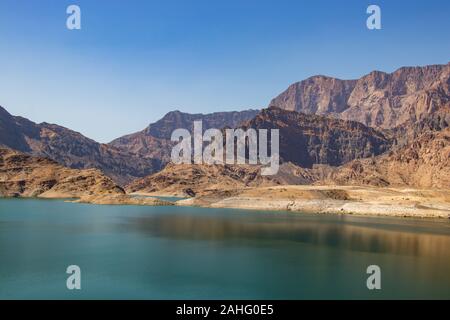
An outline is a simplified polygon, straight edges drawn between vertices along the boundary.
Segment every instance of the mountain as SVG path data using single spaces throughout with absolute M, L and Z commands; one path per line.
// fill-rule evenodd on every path
M 191 114 L 178 111 L 173 111 L 168 113 L 160 120 L 150 125 L 144 130 L 145 134 L 162 139 L 170 139 L 173 131 L 179 128 L 185 128 L 192 132 L 193 124 L 194 121 L 202 121 L 204 131 L 205 130 L 211 128 L 221 129 L 225 127 L 229 127 L 233 128 L 240 124 L 240 123 L 253 118 L 259 113 L 259 110 L 255 110 L 249 109 L 250 110 L 225 112 L 218 112 L 207 114 Z
M 450 105 L 450 63 L 446 65 L 433 65 L 421 67 L 403 67 L 392 73 L 374 71 L 358 80 L 344 80 L 323 76 L 314 76 L 303 81 L 292 84 L 289 88 L 271 101 L 269 106 L 276 106 L 282 109 L 310 114 L 327 115 L 346 120 L 358 121 L 368 126 L 389 129 L 399 126 L 409 121 L 416 122 L 439 110 Z
M 427 131 L 412 143 L 392 150 L 375 157 L 354 160 L 337 167 L 326 165 L 315 165 L 311 168 L 303 168 L 288 162 L 281 164 L 279 171 L 275 176 L 260 176 L 260 166 L 248 165 L 207 165 L 187 164 L 179 165 L 169 164 L 161 171 L 152 175 L 134 181 L 126 186 L 127 192 L 147 193 L 184 196 L 228 197 L 240 194 L 244 190 L 250 188 L 276 186 L 303 185 L 322 185 L 396 187 L 437 188 L 446 189 L 450 188 L 450 127 L 439 131 Z
M 48 197 L 65 198 L 69 198 L 90 195 L 119 195 L 124 194 L 124 190 L 118 186 L 109 178 L 102 174 L 99 170 L 93 169 L 83 170 L 71 169 L 64 167 L 52 160 L 46 158 L 30 156 L 7 148 L 0 148 L 0 196 Z
M 382 132 L 364 125 L 358 122 L 329 118 L 322 116 L 300 113 L 293 111 L 288 111 L 274 107 L 263 110 L 253 119 L 239 126 L 245 130 L 250 128 L 259 129 L 279 129 L 280 142 L 279 151 L 281 160 L 285 162 L 291 162 L 304 168 L 311 168 L 315 164 L 327 164 L 333 166 L 338 166 L 355 159 L 375 156 L 385 152 L 391 147 L 391 139 Z
M 273 100 L 267 109 L 236 112 L 220 112 L 208 114 L 191 114 L 178 111 L 169 112 L 161 119 L 141 131 L 118 138 L 107 144 L 100 144 L 72 130 L 53 124 L 44 123 L 38 124 L 24 118 L 10 115 L 6 110 L 0 107 L 0 146 L 10 148 L 30 155 L 49 158 L 64 166 L 76 169 L 97 168 L 117 183 L 128 184 L 129 190 L 151 192 L 180 189 L 187 191 L 204 190 L 209 186 L 229 188 L 266 184 L 290 184 L 319 183 L 325 176 L 332 183 L 350 184 L 354 183 L 387 185 L 446 186 L 446 159 L 435 160 L 427 158 L 427 150 L 434 150 L 439 157 L 444 156 L 437 146 L 445 146 L 450 119 L 450 63 L 446 65 L 433 65 L 422 67 L 403 67 L 392 73 L 374 71 L 360 79 L 352 80 L 342 80 L 324 76 L 316 76 L 294 84 Z M 170 165 L 158 174 L 170 161 L 170 155 L 174 142 L 169 140 L 174 129 L 184 128 L 192 131 L 193 122 L 202 120 L 204 130 L 209 128 L 280 129 L 280 156 L 283 168 L 281 175 L 267 178 L 259 176 L 260 167 L 234 166 L 217 167 L 197 166 L 174 167 Z M 419 180 L 418 171 L 425 177 Z M 396 173 L 396 168 L 402 172 Z
M 141 157 L 159 159 L 163 163 L 168 163 L 170 160 L 171 147 L 175 144 L 170 141 L 172 132 L 177 129 L 184 128 L 192 132 L 193 125 L 194 121 L 202 121 L 203 129 L 216 128 L 221 129 L 225 127 L 235 127 L 241 123 L 252 118 L 258 114 L 259 110 L 244 110 L 246 111 L 219 112 L 207 114 L 191 114 L 178 111 L 173 111 L 168 113 L 161 119 L 139 132 L 121 137 L 110 142 L 109 145 L 124 152 L 131 152 L 137 154 Z
M 134 181 L 125 187 L 129 192 L 171 194 L 190 196 L 227 191 L 259 186 L 312 184 L 330 171 L 319 167 L 312 169 L 316 164 L 324 164 L 334 166 L 338 166 L 355 159 L 375 156 L 389 150 L 392 141 L 381 132 L 357 122 L 336 119 L 284 110 L 274 107 L 262 110 L 253 118 L 236 127 L 245 130 L 252 129 L 280 129 L 280 156 L 282 163 L 277 174 L 273 176 L 261 176 L 261 165 L 204 165 L 190 164 L 176 165 L 169 163 L 162 171 Z
M 50 158 L 67 167 L 79 169 L 96 168 L 101 170 L 107 175 L 119 183 L 126 183 L 138 177 L 143 177 L 162 168 L 159 159 L 143 159 L 138 156 L 128 152 L 124 152 L 112 146 L 98 143 L 86 137 L 79 133 L 63 127 L 53 124 L 44 123 L 38 124 L 24 118 L 10 115 L 4 108 L 0 107 L 0 146 L 2 146 L 33 155 Z
M 335 170 L 323 183 L 328 184 L 329 182 L 340 185 L 363 185 L 388 186 L 410 186 L 426 188 L 442 188 L 446 189 L 450 188 L 450 128 L 448 127 L 440 131 L 427 131 L 412 142 L 406 145 L 372 159 L 363 159 L 353 161 Z

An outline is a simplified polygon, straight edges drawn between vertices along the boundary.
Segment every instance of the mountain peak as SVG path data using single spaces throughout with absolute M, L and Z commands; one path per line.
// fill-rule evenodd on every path
M 322 76 L 315 76 L 293 84 L 270 102 L 270 106 L 277 106 L 283 109 L 310 114 L 329 115 L 343 119 L 357 121 L 369 126 L 389 129 L 411 120 L 415 121 L 430 113 L 434 112 L 441 107 L 450 105 L 450 92 L 449 85 L 450 71 L 449 65 L 432 65 L 420 67 L 403 67 L 391 73 L 375 70 L 357 80 L 343 80 Z
M 0 105 L 0 115 L 5 116 L 13 117 L 12 116 L 5 108 L 4 108 Z
M 235 127 L 241 123 L 254 117 L 260 111 L 250 109 L 249 110 L 224 112 L 217 112 L 205 114 L 199 113 L 194 114 L 182 112 L 178 110 L 169 112 L 158 121 L 149 125 L 144 131 L 144 134 L 150 136 L 161 139 L 170 139 L 172 132 L 179 128 L 184 128 L 190 130 L 192 129 L 194 121 L 202 121 L 204 130 L 211 128 L 216 128 L 221 129 L 226 126 L 231 127 Z

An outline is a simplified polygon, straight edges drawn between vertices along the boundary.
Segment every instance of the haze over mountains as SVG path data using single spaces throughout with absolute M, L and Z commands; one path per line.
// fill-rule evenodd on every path
M 448 181 L 448 129 L 450 110 L 450 64 L 401 68 L 391 74 L 375 71 L 357 80 L 341 80 L 323 76 L 316 76 L 294 84 L 271 101 L 268 109 L 233 112 L 221 112 L 203 115 L 173 111 L 141 131 L 118 138 L 107 144 L 100 144 L 74 131 L 57 125 L 45 123 L 37 124 L 24 118 L 10 115 L 6 110 L 0 107 L 0 146 L 35 156 L 47 157 L 67 167 L 78 169 L 98 168 L 117 183 L 124 185 L 137 179 L 132 188 L 135 192 L 139 186 L 147 190 L 149 185 L 163 185 L 163 180 L 180 182 L 180 189 L 185 182 L 178 178 L 170 180 L 169 176 L 183 175 L 191 169 L 171 166 L 161 171 L 170 161 L 170 152 L 174 143 L 169 140 L 173 130 L 180 128 L 192 129 L 193 121 L 202 120 L 204 129 L 229 127 L 233 128 L 280 129 L 280 155 L 285 168 L 282 179 L 261 179 L 254 176 L 254 169 L 199 169 L 196 174 L 206 186 L 205 180 L 219 187 L 224 176 L 229 176 L 226 183 L 231 186 L 237 171 L 240 180 L 253 184 L 266 183 L 283 184 L 288 182 L 287 176 L 297 177 L 295 183 L 315 183 L 319 182 L 351 184 L 438 186 L 446 188 Z M 401 168 L 403 173 L 398 176 L 393 173 Z

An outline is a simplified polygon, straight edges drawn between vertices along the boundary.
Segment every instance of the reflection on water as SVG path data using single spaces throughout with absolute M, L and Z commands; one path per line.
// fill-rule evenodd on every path
M 450 259 L 450 227 L 446 224 L 430 233 L 425 220 L 417 222 L 418 226 L 414 228 L 407 226 L 412 222 L 385 219 L 387 223 L 381 223 L 365 218 L 352 218 L 313 216 L 305 219 L 298 219 L 291 217 L 273 215 L 269 218 L 263 214 L 251 219 L 235 215 L 231 217 L 217 216 L 170 214 L 132 218 L 128 219 L 128 226 L 153 236 L 190 240 L 230 240 L 289 241 L 340 248 L 357 251 L 385 253 L 418 256 L 439 256 L 444 259 Z M 330 219 L 336 220 L 333 224 L 328 221 L 320 221 Z M 431 227 L 434 222 L 429 222 Z
M 450 221 L 355 217 L 351 216 L 315 215 L 169 206 L 165 207 L 127 206 L 102 206 L 42 200 L 0 199 L 0 298 L 65 299 L 297 299 L 333 299 L 450 298 Z M 75 293 L 66 289 L 66 267 L 73 264 L 80 265 L 83 277 L 82 290 Z M 366 267 L 373 264 L 379 265 L 382 271 L 382 292 L 368 291 L 366 285 Z

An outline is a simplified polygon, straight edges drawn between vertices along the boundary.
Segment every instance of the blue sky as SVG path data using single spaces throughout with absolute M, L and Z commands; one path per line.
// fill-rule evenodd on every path
M 24 116 L 36 122 L 46 121 L 66 126 L 100 142 L 107 142 L 119 136 L 140 130 L 169 111 L 176 109 L 191 113 L 266 107 L 271 99 L 292 83 L 316 74 L 323 74 L 346 79 L 359 77 L 375 69 L 390 72 L 402 66 L 446 63 L 450 61 L 450 0 L 391 1 L 323 0 L 308 1 L 294 0 L 229 0 L 225 1 L 209 0 L 129 0 L 125 1 L 113 0 L 0 0 L 0 104 L 13 114 Z M 382 12 L 382 30 L 371 31 L 366 28 L 366 8 L 371 4 L 380 5 Z M 71 4 L 80 5 L 82 14 L 82 30 L 66 30 L 66 7 Z

